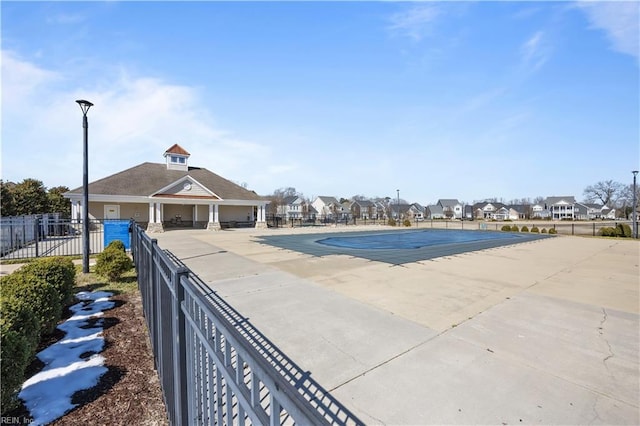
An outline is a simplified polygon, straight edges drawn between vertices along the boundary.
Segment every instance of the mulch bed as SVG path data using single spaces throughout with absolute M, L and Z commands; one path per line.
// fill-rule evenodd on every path
M 164 425 L 168 422 L 157 372 L 155 370 L 146 324 L 142 313 L 140 293 L 136 292 L 111 297 L 117 303 L 115 308 L 105 312 L 105 324 L 104 335 L 106 344 L 102 354 L 105 358 L 108 371 L 94 388 L 76 393 L 71 401 L 80 406 L 58 420 L 51 425 L 108 424 Z
M 51 424 L 57 426 L 82 424 L 87 425 L 168 425 L 167 415 L 163 401 L 158 375 L 155 369 L 146 324 L 142 313 L 140 293 L 135 292 L 117 295 L 110 298 L 117 304 L 114 308 L 105 312 L 104 325 L 105 348 L 101 354 L 105 357 L 108 372 L 102 376 L 97 386 L 91 389 L 77 392 L 71 401 L 79 406 Z M 28 411 L 23 407 L 8 414 L 14 416 L 29 417 Z M 37 360 L 30 369 L 38 370 Z

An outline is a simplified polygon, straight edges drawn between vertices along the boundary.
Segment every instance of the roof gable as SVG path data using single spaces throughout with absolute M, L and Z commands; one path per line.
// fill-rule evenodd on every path
M 554 196 L 550 197 L 547 197 L 546 203 L 549 205 L 564 205 L 575 204 L 576 202 L 574 196 Z
M 458 205 L 460 205 L 459 201 L 456 199 L 439 199 L 437 203 L 443 207 L 452 207 Z
M 209 198 L 218 200 L 222 199 L 190 176 L 186 176 L 170 184 L 150 195 L 153 197 L 188 198 Z
M 186 156 L 190 156 L 190 154 L 179 145 L 178 144 L 174 144 L 169 148 L 165 151 L 164 155 L 173 154 L 181 155 Z
M 192 185 L 197 183 L 198 187 L 209 192 L 209 197 L 216 196 L 222 200 L 263 200 L 254 192 L 246 189 L 204 168 L 190 167 L 186 170 L 175 170 L 167 169 L 164 164 L 146 162 L 115 174 L 98 180 L 89 184 L 89 194 L 94 195 L 125 196 L 140 196 L 149 197 L 161 192 L 165 192 L 179 183 L 184 183 L 186 178 L 190 178 Z M 68 194 L 82 194 L 82 186 L 68 192 Z M 185 198 L 200 198 L 183 194 Z

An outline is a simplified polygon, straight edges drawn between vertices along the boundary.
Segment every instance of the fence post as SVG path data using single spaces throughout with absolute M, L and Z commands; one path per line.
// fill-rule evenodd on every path
M 575 235 L 574 228 L 575 224 L 574 223 L 570 224 L 572 225 L 572 234 L 570 235 Z
M 158 347 L 157 336 L 158 332 L 157 325 L 157 295 L 158 289 L 155 288 L 155 277 L 157 273 L 154 263 L 155 252 L 158 248 L 157 239 L 151 239 L 151 244 L 149 252 L 148 266 L 149 270 L 147 276 L 148 306 L 149 306 L 148 313 L 149 314 L 148 321 L 151 341 L 155 354 L 159 350 Z M 157 357 L 154 357 L 154 366 L 157 371 L 158 368 Z
M 593 229 L 593 235 L 594 237 L 596 236 L 596 232 L 595 221 L 592 225 Z
M 173 274 L 172 280 L 174 285 L 175 295 L 173 299 L 173 329 L 176 334 L 176 338 L 173 345 L 174 394 L 175 408 L 175 418 L 178 425 L 188 425 L 189 414 L 188 411 L 188 400 L 187 396 L 188 388 L 187 368 L 186 367 L 187 361 L 185 315 L 181 308 L 185 297 L 185 293 L 184 288 L 181 283 L 183 277 L 188 277 L 189 269 L 183 266 L 177 268 Z
M 36 217 L 34 221 L 34 230 L 35 250 L 35 258 L 39 257 L 39 218 Z

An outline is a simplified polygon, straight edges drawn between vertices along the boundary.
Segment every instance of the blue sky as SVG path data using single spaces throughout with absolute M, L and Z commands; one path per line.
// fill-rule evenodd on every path
M 443 197 L 468 202 L 492 197 L 509 199 L 570 194 L 581 200 L 584 188 L 604 179 L 629 183 L 640 162 L 639 2 L 633 2 L 31 2 L 1 2 L 2 18 L 2 179 L 17 182 L 29 177 L 42 180 L 47 187 L 62 185 L 74 188 L 82 184 L 82 118 L 76 99 L 88 99 L 96 105 L 89 111 L 89 176 L 90 182 L 146 161 L 163 162 L 162 152 L 177 142 L 191 153 L 190 165 L 204 167 L 265 195 L 280 187 L 294 187 L 306 196 L 396 196 L 396 188 L 408 202 L 432 203 Z

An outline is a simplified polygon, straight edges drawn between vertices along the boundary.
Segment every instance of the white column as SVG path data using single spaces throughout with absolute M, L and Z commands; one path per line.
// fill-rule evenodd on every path
M 220 205 L 216 204 L 214 206 L 214 221 L 212 222 L 219 223 L 219 206 Z
M 267 225 L 265 220 L 266 218 L 265 206 L 260 204 L 257 208 L 258 212 L 257 211 L 258 218 L 255 225 L 256 229 L 263 229 L 267 228 Z
M 195 227 L 198 220 L 198 206 L 196 205 L 193 206 L 194 211 L 193 216 L 193 226 Z
M 154 211 L 155 213 L 154 207 L 154 203 L 149 203 L 149 223 L 156 223 L 155 218 Z
M 216 231 L 222 229 L 220 228 L 219 219 L 219 213 L 218 208 L 219 208 L 218 204 L 209 204 L 209 215 L 207 229 Z
M 164 232 L 161 216 L 161 203 L 149 202 L 149 222 L 147 228 L 147 232 L 153 233 L 160 232 Z
M 80 217 L 80 206 L 79 201 L 72 201 L 72 205 L 71 206 L 72 210 L 72 214 L 71 217 L 73 221 L 79 221 Z

